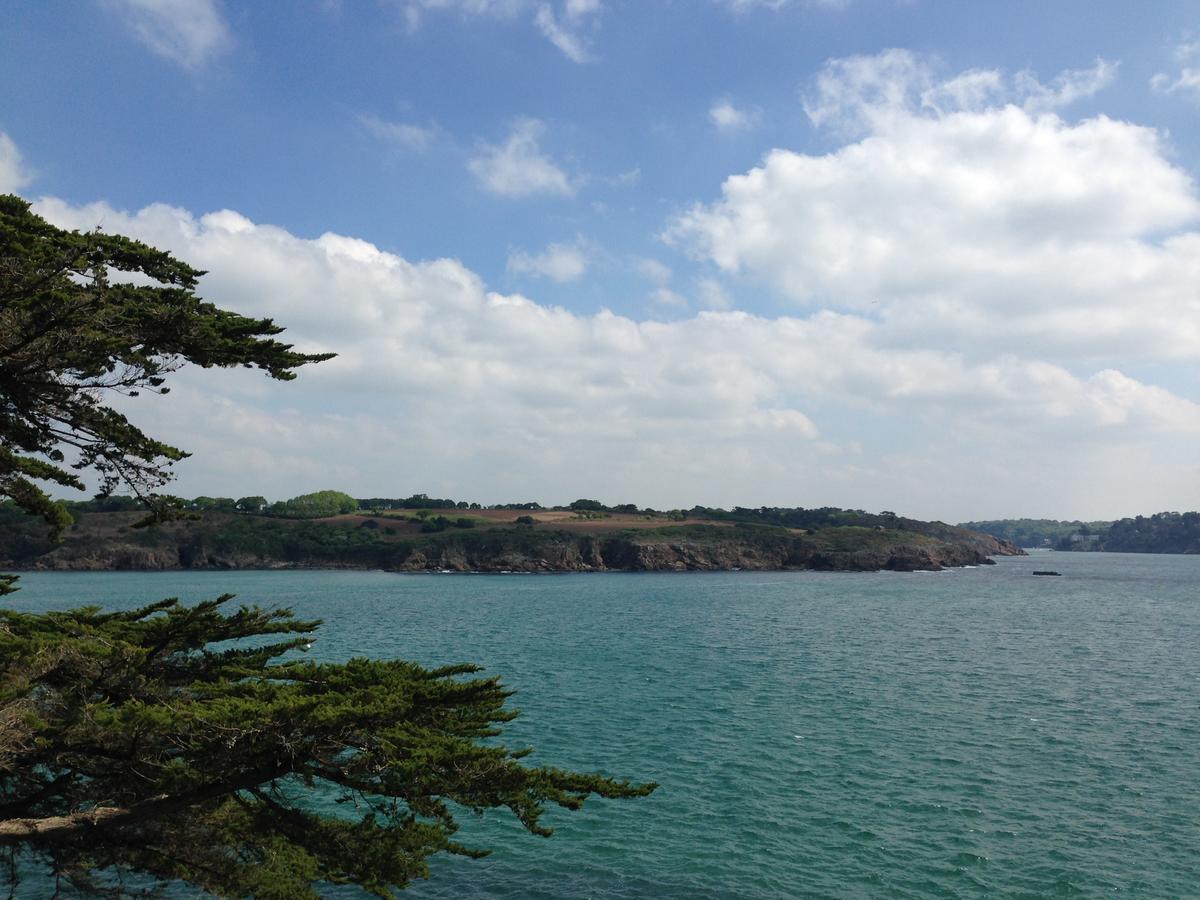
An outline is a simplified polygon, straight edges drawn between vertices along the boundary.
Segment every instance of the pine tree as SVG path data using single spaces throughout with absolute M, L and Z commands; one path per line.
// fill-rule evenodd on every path
M 437 852 L 484 855 L 453 840 L 457 826 L 449 803 L 475 811 L 506 806 L 533 834 L 550 835 L 540 819 L 548 803 L 576 810 L 591 793 L 613 798 L 643 796 L 655 787 L 522 764 L 528 750 L 511 751 L 491 741 L 516 714 L 505 706 L 510 692 L 469 664 L 429 670 L 411 662 L 358 659 L 339 665 L 297 659 L 319 622 L 298 621 L 287 610 L 223 609 L 230 596 L 188 607 L 169 599 L 130 612 L 103 612 L 96 608 L 35 615 L 0 610 L 0 845 L 7 854 L 10 886 L 36 861 L 88 891 L 109 888 L 124 871 L 189 881 L 219 895 L 291 898 L 315 896 L 314 883 L 355 883 L 380 896 L 428 874 L 427 858 Z
M 109 612 L 93 607 L 35 615 L 0 609 L 0 849 L 8 863 L 0 878 L 17 897 L 21 875 L 41 868 L 86 890 L 121 893 L 125 876 L 187 881 L 222 896 L 314 897 L 319 883 L 354 883 L 382 897 L 428 872 L 427 859 L 438 851 L 478 857 L 486 851 L 457 844 L 452 805 L 475 811 L 506 806 L 532 834 L 549 835 L 540 818 L 551 804 L 577 810 L 590 794 L 616 798 L 644 796 L 656 787 L 524 764 L 528 750 L 509 750 L 494 741 L 516 713 L 505 705 L 510 693 L 471 664 L 429 670 L 411 662 L 358 659 L 342 664 L 311 662 L 301 656 L 319 622 L 297 620 L 289 610 L 244 607 L 229 613 L 229 596 L 188 607 L 171 598 L 133 611 Z M 71 517 L 37 482 L 81 488 L 83 470 L 99 474 L 103 493 L 125 485 L 150 508 L 153 519 L 171 515 L 171 504 L 157 493 L 185 452 L 146 435 L 104 401 L 110 393 L 166 392 L 165 376 L 184 364 L 257 367 L 276 379 L 290 380 L 299 366 L 325 359 L 274 340 L 279 325 L 221 310 L 194 295 L 200 272 L 160 251 L 125 237 L 60 230 L 31 212 L 28 202 L 0 195 L 0 495 L 61 531 Z M 0 595 L 16 589 L 13 576 L 0 576 Z M 134 284 L 109 278 L 113 271 L 141 276 Z

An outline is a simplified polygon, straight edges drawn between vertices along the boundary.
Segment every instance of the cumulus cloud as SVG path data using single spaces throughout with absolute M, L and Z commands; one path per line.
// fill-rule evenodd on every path
M 573 196 L 576 189 L 568 175 L 540 148 L 539 140 L 546 130 L 543 122 L 526 117 L 516 122 L 505 143 L 497 145 L 483 145 L 475 156 L 468 161 L 468 168 L 484 189 L 497 195 L 516 198 L 539 194 Z
M 411 123 L 387 121 L 371 115 L 362 115 L 359 120 L 368 133 L 392 145 L 417 152 L 423 152 L 429 149 L 440 134 L 440 129 L 435 125 L 418 125 Z
M 587 271 L 590 261 L 588 249 L 581 240 L 571 244 L 552 243 L 539 253 L 531 254 L 524 251 L 517 251 L 509 255 L 507 266 L 509 272 L 547 278 L 559 283 L 578 281 Z
M 1194 465 L 1168 459 L 1171 446 L 1193 446 L 1200 429 L 1200 406 L 1109 367 L 1077 375 L 1065 366 L 1013 352 L 975 359 L 958 351 L 900 346 L 888 321 L 833 311 L 771 318 L 735 311 L 707 311 L 670 322 L 640 321 L 603 310 L 584 314 L 490 291 L 478 276 L 455 260 L 409 261 L 360 240 L 332 233 L 308 240 L 226 210 L 199 217 L 161 204 L 130 214 L 99 204 L 79 207 L 48 198 L 36 209 L 59 225 L 129 233 L 208 270 L 201 287 L 205 297 L 247 314 L 272 317 L 290 327 L 284 338 L 307 350 L 339 352 L 337 359 L 304 371 L 296 385 L 279 385 L 245 371 L 181 373 L 169 397 L 131 400 L 127 411 L 151 432 L 197 452 L 183 467 L 182 493 L 286 495 L 325 485 L 376 495 L 424 490 L 487 501 L 532 497 L 553 502 L 581 494 L 667 506 L 685 503 L 883 504 L 922 514 L 967 518 L 990 500 L 1018 495 L 1030 468 L 1070 459 L 1082 470 L 1112 461 L 1097 452 L 1137 453 L 1148 440 L 1147 462 L 1122 475 L 1122 486 L 1148 487 L 1137 472 L 1172 472 L 1175 491 L 1200 487 Z M 950 501 L 930 497 L 930 478 L 962 489 Z M 1010 469 L 979 478 L 981 458 L 1005 458 Z M 923 469 L 930 441 L 956 445 Z
M 193 70 L 200 68 L 231 45 L 232 36 L 217 0 L 103 0 L 105 5 L 119 15 L 132 30 L 139 40 L 155 53 L 186 69 Z
M 30 181 L 31 177 L 26 168 L 19 150 L 16 145 L 6 133 L 0 131 L 0 193 L 16 193 L 22 190 Z
M 939 81 L 930 63 L 902 50 L 878 55 L 833 61 L 820 73 L 806 106 L 814 124 L 859 137 L 822 156 L 775 149 L 754 170 L 728 178 L 716 203 L 696 206 L 673 221 L 664 236 L 727 272 L 759 281 L 798 304 L 863 312 L 884 320 L 895 340 L 952 344 L 978 356 L 1000 350 L 1047 353 L 1071 361 L 1200 357 L 1200 231 L 1200 202 L 1190 175 L 1173 163 L 1157 130 L 1100 116 L 1072 123 L 1045 109 L 1093 90 L 1111 75 L 1109 64 L 1065 74 L 1044 87 L 1031 77 L 977 71 Z
M 1173 51 L 1173 59 L 1177 67 L 1176 71 L 1172 73 L 1161 72 L 1154 75 L 1150 81 L 1152 89 L 1159 93 L 1166 94 L 1181 93 L 1195 100 L 1200 100 L 1200 41 L 1186 41 L 1179 44 Z

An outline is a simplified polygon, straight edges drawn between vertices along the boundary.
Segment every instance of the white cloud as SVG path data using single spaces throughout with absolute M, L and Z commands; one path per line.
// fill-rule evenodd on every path
M 710 120 L 715 127 L 722 131 L 730 132 L 747 129 L 756 124 L 760 114 L 755 110 L 748 110 L 737 107 L 728 99 L 716 101 L 710 108 L 709 113 Z
M 552 243 L 540 253 L 530 254 L 524 251 L 517 251 L 509 255 L 507 268 L 510 272 L 548 278 L 560 284 L 579 280 L 587 271 L 589 264 L 589 253 L 581 240 L 572 244 Z
M 819 127 L 835 127 L 848 131 L 868 130 L 881 118 L 899 113 L 908 113 L 913 105 L 913 96 L 928 91 L 932 76 L 931 68 L 907 50 L 891 49 L 874 56 L 854 56 L 829 61 L 816 78 L 816 95 L 805 99 L 804 108 L 811 121 Z M 969 93 L 975 96 L 980 89 L 976 88 Z
M 779 10 L 789 6 L 801 6 L 821 8 L 840 9 L 850 5 L 851 0 L 714 0 L 718 3 L 727 7 L 736 13 L 742 13 L 757 9 Z
M 567 175 L 539 146 L 539 139 L 546 129 L 540 120 L 526 118 L 517 121 L 503 145 L 484 145 L 468 163 L 468 168 L 483 188 L 492 193 L 509 197 L 522 197 L 537 194 L 575 195 L 575 186 Z
M 1115 81 L 1119 63 L 1098 58 L 1091 68 L 1064 71 L 1048 85 L 1042 85 L 1034 75 L 1028 71 L 1020 73 L 1013 79 L 1016 93 L 1024 95 L 1024 109 L 1035 112 L 1061 109 L 1097 94 Z
M 733 307 L 733 302 L 725 288 L 717 279 L 706 277 L 698 278 L 696 285 L 699 305 L 703 309 L 720 310 L 727 310 Z
M 588 42 L 583 32 L 601 11 L 602 7 L 600 0 L 565 0 L 558 14 L 549 2 L 539 3 L 535 15 L 535 23 L 544 36 L 566 56 L 575 63 L 583 63 L 590 60 Z
M 1084 93 L 1107 77 L 1104 65 L 1088 76 L 1070 72 L 1039 93 L 1023 77 L 1024 95 L 1014 95 L 1004 75 L 976 72 L 939 82 L 926 62 L 903 51 L 890 51 L 877 57 L 832 61 L 821 74 L 807 108 L 815 124 L 857 131 L 863 136 L 821 157 L 774 149 L 757 168 L 725 180 L 720 201 L 695 207 L 674 221 L 665 236 L 731 274 L 748 276 L 799 304 L 866 312 L 885 321 L 896 342 L 958 346 L 975 356 L 1001 351 L 1046 353 L 1067 361 L 1190 358 L 1200 357 L 1200 237 L 1200 203 L 1191 177 L 1171 161 L 1156 130 L 1099 116 L 1074 123 L 1034 108 Z
M 672 269 L 661 261 L 650 258 L 643 258 L 636 261 L 636 268 L 643 278 L 658 285 L 665 285 L 669 283 L 673 275 Z
M 581 495 L 670 506 L 682 503 L 882 506 L 952 520 L 1026 499 L 1025 511 L 1042 512 L 1051 497 L 1063 514 L 1112 514 L 1112 504 L 1136 497 L 1135 511 L 1157 508 L 1200 488 L 1192 450 L 1200 431 L 1200 406 L 1109 366 L 1079 373 L 1028 353 L 968 355 L 935 342 L 906 343 L 889 320 L 825 311 L 802 316 L 760 317 L 737 311 L 705 312 L 669 322 L 639 321 L 606 311 L 582 314 L 488 291 L 479 277 L 452 259 L 413 263 L 363 241 L 330 233 L 310 241 L 227 210 L 200 217 L 159 204 L 130 215 L 99 204 L 79 208 L 53 199 L 40 201 L 37 210 L 62 226 L 129 233 L 209 271 L 201 285 L 206 298 L 247 314 L 272 317 L 290 328 L 283 337 L 307 350 L 337 350 L 337 359 L 304 371 L 296 385 L 279 385 L 245 370 L 181 372 L 169 397 L 131 400 L 126 408 L 138 424 L 197 453 L 182 468 L 181 493 L 289 495 L 325 485 L 371 495 L 425 491 L 492 502 L 516 497 L 558 501 Z M 664 284 L 659 302 L 684 308 Z M 1047 490 L 1037 473 L 1057 472 Z M 934 497 L 931 482 L 955 489 Z
M 656 305 L 664 307 L 671 307 L 681 309 L 686 309 L 689 305 L 687 299 L 680 294 L 665 285 L 654 288 L 650 295 L 651 302 Z
M 641 177 L 641 168 L 636 166 L 603 179 L 607 183 L 615 187 L 629 187 L 638 183 Z
M 504 18 L 514 16 L 528 6 L 527 0 L 408 0 L 407 5 L 410 10 L 414 10 L 417 15 L 425 11 L 452 11 L 465 16 L 487 16 Z
M 890 49 L 875 55 L 853 56 L 829 61 L 816 79 L 815 92 L 805 98 L 805 109 L 813 124 L 856 136 L 887 128 L 893 120 L 920 116 L 935 119 L 961 112 L 985 112 L 1006 105 L 1019 106 L 1031 114 L 1053 111 L 1094 95 L 1114 81 L 1119 64 L 1098 58 L 1091 68 L 1065 71 L 1045 85 L 1032 73 L 1024 70 L 1011 77 L 998 70 L 970 70 L 946 79 L 939 78 L 933 61 L 903 49 Z
M 531 13 L 534 26 L 569 59 L 577 63 L 590 61 L 589 34 L 596 26 L 597 17 L 603 10 L 602 0 L 564 0 L 556 6 L 550 2 L 536 2 L 532 0 L 409 0 L 405 8 L 410 30 L 419 27 L 424 13 L 432 11 L 453 11 L 464 17 L 508 19 Z
M 362 115 L 359 120 L 369 133 L 389 143 L 412 151 L 423 152 L 429 149 L 440 134 L 440 129 L 435 125 L 422 126 L 410 123 L 387 121 L 371 115 Z
M 426 13 L 452 13 L 464 18 L 480 18 L 511 19 L 528 8 L 529 0 L 406 0 L 403 8 L 410 31 L 419 28 Z
M 30 182 L 31 177 L 25 166 L 20 152 L 16 145 L 6 133 L 0 131 L 0 193 L 18 193 Z
M 650 302 L 656 307 L 664 308 L 687 309 L 690 305 L 686 297 L 679 293 L 670 286 L 674 273 L 670 267 L 658 260 L 650 258 L 635 259 L 635 268 L 639 275 L 654 286 L 649 295 Z
M 187 69 L 197 69 L 228 48 L 232 40 L 231 32 L 221 12 L 218 0 L 103 0 L 104 4 L 118 13 L 133 30 L 139 40 L 157 54 Z
M 1152 89 L 1159 93 L 1170 94 L 1177 92 L 1188 95 L 1195 100 L 1200 100 L 1200 41 L 1186 41 L 1179 44 L 1172 54 L 1178 69 L 1172 74 L 1161 72 L 1154 75 L 1150 81 Z

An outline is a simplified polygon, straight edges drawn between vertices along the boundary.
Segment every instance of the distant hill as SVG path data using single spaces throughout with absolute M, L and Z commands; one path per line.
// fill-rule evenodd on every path
M 1065 548 L 1074 543 L 1090 544 L 1098 533 L 1106 530 L 1113 523 L 1106 521 L 1095 521 L 1091 522 L 1020 518 L 1016 519 L 977 521 L 960 523 L 960 527 L 989 534 L 1025 548 Z
M 10 506 L 0 506 L 0 569 L 152 569 L 321 567 L 375 568 L 396 571 L 633 571 L 810 569 L 836 571 L 911 570 L 987 564 L 992 556 L 1020 554 L 1018 547 L 987 535 L 949 525 L 857 510 L 780 508 L 695 509 L 660 512 L 628 504 L 610 508 L 586 499 L 549 510 L 531 502 L 484 509 L 480 505 L 438 500 L 431 508 L 408 502 L 368 501 L 370 507 L 314 519 L 308 515 L 311 504 L 267 504 L 259 498 L 200 498 L 182 503 L 189 517 L 148 528 L 134 527 L 142 516 L 135 510 L 74 506 L 75 521 L 59 544 L 52 543 L 43 523 Z M 345 503 L 331 491 L 316 496 Z
M 1113 552 L 1164 553 L 1200 554 L 1200 512 L 1162 512 L 1146 517 L 1140 516 L 1118 520 L 1099 536 L 1098 549 Z
M 983 532 L 1025 547 L 1044 547 L 1058 550 L 1079 551 L 1200 554 L 1200 512 L 1160 512 L 1147 517 L 1141 516 L 1110 522 L 1073 522 L 1024 519 L 985 521 L 963 523 L 961 527 Z

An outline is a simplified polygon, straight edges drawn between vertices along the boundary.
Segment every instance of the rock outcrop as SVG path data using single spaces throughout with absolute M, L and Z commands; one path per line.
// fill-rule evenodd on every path
M 782 570 L 859 571 L 889 570 L 906 572 L 993 564 L 989 554 L 975 546 L 943 542 L 921 545 L 899 543 L 856 550 L 824 550 L 819 541 L 783 540 L 772 546 L 733 539 L 716 541 L 662 540 L 645 541 L 622 537 L 602 539 L 560 539 L 541 546 L 535 551 L 475 552 L 460 546 L 417 550 L 390 568 L 398 571 L 517 572 Z M 997 546 L 991 555 L 1019 555 L 1018 548 Z

